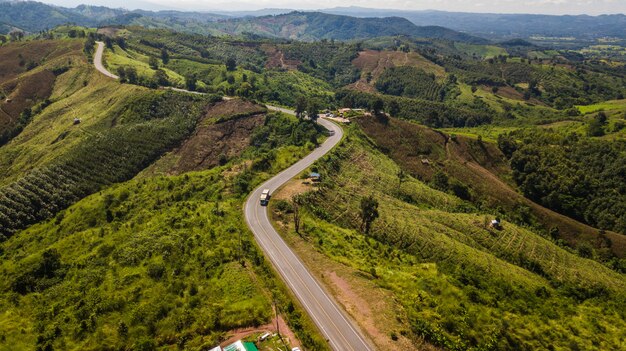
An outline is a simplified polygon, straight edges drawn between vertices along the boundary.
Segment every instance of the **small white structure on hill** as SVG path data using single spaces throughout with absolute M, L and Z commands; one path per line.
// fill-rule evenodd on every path
M 501 223 L 499 219 L 500 218 L 495 218 L 497 219 L 492 220 L 490 224 L 491 227 L 498 230 L 502 229 Z

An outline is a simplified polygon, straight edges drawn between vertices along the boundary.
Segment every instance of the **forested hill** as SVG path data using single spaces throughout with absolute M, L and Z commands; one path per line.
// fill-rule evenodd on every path
M 483 37 L 498 39 L 538 36 L 559 37 L 571 37 L 592 39 L 606 37 L 626 38 L 626 15 L 621 14 L 596 16 L 582 15 L 573 16 L 569 15 L 562 16 L 548 15 L 471 13 L 436 11 L 414 11 L 384 10 L 352 7 L 321 10 L 325 13 L 344 15 L 358 17 L 377 17 L 400 16 L 409 20 L 419 26 L 441 26 Z
M 35 32 L 54 27 L 66 23 L 73 23 L 79 25 L 93 25 L 95 22 L 87 17 L 65 8 L 52 6 L 38 2 L 30 1 L 0 1 L 0 23 L 9 25 L 31 32 Z M 9 27 L 5 28 L 0 28 L 0 33 L 8 31 Z
M 131 11 L 124 9 L 115 9 L 103 6 L 80 5 L 74 8 L 69 8 L 50 5 L 34 1 L 0 1 L 0 24 L 5 24 L 0 29 L 0 33 L 8 33 L 13 26 L 28 32 L 36 32 L 53 28 L 59 25 L 70 23 L 83 26 L 94 27 L 113 23 L 118 24 L 149 24 L 153 27 L 168 28 L 173 28 L 185 31 L 198 31 L 197 26 L 219 19 L 227 18 L 227 16 L 195 12 L 163 11 L 158 12 L 142 10 Z
M 373 18 L 360 18 L 327 14 L 319 12 L 292 12 L 284 15 L 229 20 L 210 24 L 214 29 L 230 34 L 237 34 L 250 33 L 265 36 L 291 39 L 308 40 L 331 39 L 344 40 L 370 38 L 383 36 L 404 35 L 419 37 L 432 38 L 475 43 L 484 43 L 486 40 L 438 26 L 418 27 L 405 18 L 397 17 Z
M 486 40 L 439 26 L 417 26 L 403 17 L 361 18 L 313 12 L 296 12 L 275 16 L 236 18 L 208 13 L 168 11 L 157 12 L 140 10 L 130 11 L 122 9 L 112 9 L 107 7 L 82 5 L 75 8 L 58 7 L 32 1 L 0 1 L 0 24 L 6 24 L 11 26 L 0 27 L 0 33 L 7 33 L 13 26 L 28 32 L 36 32 L 53 28 L 59 25 L 69 23 L 91 27 L 106 25 L 139 25 L 151 28 L 160 28 L 205 35 L 233 35 L 250 34 L 266 37 L 312 41 L 323 39 L 345 40 L 371 38 L 383 36 L 406 35 L 424 38 L 442 39 L 477 44 L 486 43 Z

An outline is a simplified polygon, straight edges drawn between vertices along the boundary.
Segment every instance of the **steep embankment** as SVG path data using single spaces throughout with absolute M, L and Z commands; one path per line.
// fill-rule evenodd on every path
M 82 41 L 74 40 L 47 40 L 49 41 L 15 42 L 0 47 L 0 145 L 4 144 L 21 132 L 32 119 L 33 109 L 40 110 L 46 107 L 55 85 L 56 79 L 78 63 L 85 60 L 82 54 Z
M 250 144 L 255 131 L 265 123 L 267 109 L 259 105 L 239 99 L 232 99 L 223 102 L 219 102 L 207 109 L 191 136 L 178 147 L 151 166 L 145 171 L 143 175 L 166 174 L 180 174 L 192 171 L 206 170 L 226 163 L 230 160 L 239 157 Z

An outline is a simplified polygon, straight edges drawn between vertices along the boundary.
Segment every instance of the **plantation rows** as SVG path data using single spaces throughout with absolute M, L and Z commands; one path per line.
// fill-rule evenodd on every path
M 509 224 L 505 224 L 505 230 L 498 231 L 486 228 L 487 220 L 475 215 L 459 213 L 452 215 L 439 211 L 446 209 L 446 205 L 442 204 L 427 213 L 417 215 L 428 219 L 416 219 L 416 215 L 407 215 L 412 220 L 399 222 L 393 218 L 380 220 L 372 233 L 378 240 L 427 260 L 442 262 L 458 259 L 456 250 L 463 248 L 482 251 L 486 256 L 491 258 L 489 266 L 495 268 L 507 264 L 522 267 L 530 273 L 538 275 L 549 280 L 553 286 L 580 286 L 573 292 L 576 296 L 592 295 L 607 289 L 618 291 L 625 288 L 625 282 L 615 273 L 595 262 L 583 262 L 579 257 L 532 233 Z M 393 171 L 385 175 L 375 172 L 379 169 L 389 169 L 389 165 L 380 158 L 372 157 L 353 145 L 336 150 L 333 158 L 323 163 L 318 167 L 323 174 L 343 174 L 327 181 L 321 191 L 311 195 L 319 214 L 325 214 L 324 219 L 350 227 L 358 227 L 360 220 L 355 209 L 359 193 L 364 188 L 377 190 L 386 194 L 395 194 L 398 190 L 393 178 Z M 402 219 L 402 213 L 413 209 L 386 198 L 379 201 L 394 208 L 389 210 Z M 403 186 L 402 197 L 406 196 L 414 185 L 410 183 Z M 357 170 L 368 169 L 368 177 Z M 352 165 L 360 165 L 356 170 Z
M 10 236 L 16 232 L 42 220 L 52 217 L 58 212 L 83 197 L 97 191 L 110 184 L 128 180 L 191 133 L 200 114 L 202 102 L 189 98 L 185 101 L 181 101 L 182 97 L 172 95 L 157 102 L 164 110 L 185 112 L 175 115 L 129 124 L 124 124 L 114 128 L 107 132 L 95 134 L 73 149 L 63 158 L 30 173 L 0 190 L 0 234 Z M 143 116 L 150 116 L 150 111 L 144 111 Z M 145 104 L 151 108 L 155 105 Z
M 260 72 L 264 66 L 267 59 L 266 55 L 260 48 L 260 43 L 247 43 L 232 39 L 225 39 L 200 35 L 173 32 L 165 30 L 147 30 L 139 28 L 134 28 L 130 38 L 133 48 L 147 55 L 159 57 L 162 49 L 167 50 L 173 58 L 183 58 L 195 61 L 210 63 L 223 63 L 230 58 L 234 58 L 239 65 L 256 72 Z
M 359 142 L 356 132 L 347 136 L 346 142 L 315 166 L 320 173 L 334 175 L 324 179 L 318 191 L 307 193 L 305 199 L 307 214 L 317 226 L 303 235 L 314 235 L 318 250 L 340 262 L 346 262 L 370 277 L 375 284 L 388 290 L 408 314 L 411 332 L 443 348 L 459 350 L 489 349 L 493 350 L 536 349 L 546 345 L 565 347 L 581 344 L 581 349 L 600 342 L 608 349 L 618 346 L 620 333 L 611 328 L 595 329 L 594 325 L 622 325 L 621 317 L 614 315 L 624 303 L 621 293 L 626 286 L 624 278 L 594 261 L 584 260 L 536 234 L 508 223 L 500 231 L 487 228 L 490 218 L 472 213 L 459 213 L 447 207 L 445 201 L 430 202 L 413 195 L 414 188 L 420 188 L 421 184 L 409 179 L 398 186 L 397 167 Z M 370 232 L 362 231 L 359 202 L 370 194 L 377 200 L 380 217 L 376 219 Z M 568 332 L 572 328 L 583 331 L 580 335 Z M 581 316 L 582 320 L 571 319 L 572 314 Z

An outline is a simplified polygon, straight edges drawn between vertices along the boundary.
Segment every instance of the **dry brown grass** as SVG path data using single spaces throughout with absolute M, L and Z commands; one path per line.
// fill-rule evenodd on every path
M 423 69 L 428 73 L 432 73 L 439 78 L 444 78 L 446 75 L 444 68 L 433 63 L 417 53 L 414 52 L 406 53 L 398 51 L 381 51 L 367 50 L 359 53 L 359 56 L 352 61 L 353 65 L 360 69 L 364 74 L 371 73 L 374 82 L 386 69 L 391 67 L 406 66 L 411 66 Z
M 260 106 L 249 102 L 236 99 L 218 103 L 209 109 L 193 135 L 179 148 L 173 152 L 177 160 L 169 172 L 179 174 L 190 171 L 209 169 L 219 164 L 221 158 L 231 159 L 240 155 L 246 147 L 250 145 L 250 139 L 254 130 L 263 124 L 266 115 L 260 112 L 265 110 Z M 239 114 L 244 115 L 251 115 L 215 123 L 215 120 Z

